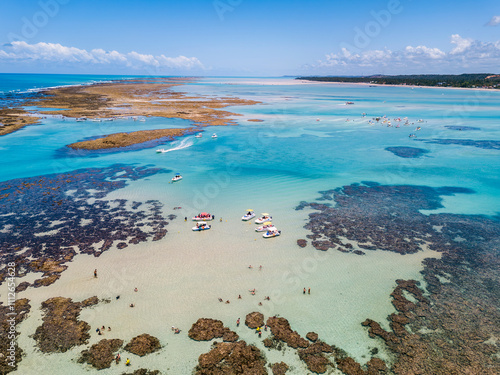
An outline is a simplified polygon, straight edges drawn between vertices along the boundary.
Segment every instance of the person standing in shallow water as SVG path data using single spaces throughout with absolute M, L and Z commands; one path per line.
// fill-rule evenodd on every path
M 303 294 L 306 294 L 306 288 L 303 289 Z
M 94 278 L 97 278 L 97 269 L 95 269 L 94 272 Z

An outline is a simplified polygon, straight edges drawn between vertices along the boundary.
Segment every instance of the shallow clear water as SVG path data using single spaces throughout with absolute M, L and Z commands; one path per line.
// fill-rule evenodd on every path
M 362 181 L 374 181 L 384 184 L 410 184 L 434 186 L 458 186 L 472 189 L 477 193 L 444 197 L 442 212 L 494 215 L 500 213 L 500 159 L 498 150 L 468 146 L 425 143 L 420 139 L 449 139 L 500 140 L 500 93 L 488 91 L 302 83 L 286 78 L 263 79 L 207 78 L 175 88 L 193 94 L 233 96 L 263 101 L 260 105 L 231 107 L 239 126 L 207 127 L 200 140 L 190 136 L 159 146 L 171 152 L 156 154 L 156 147 L 142 150 L 96 154 L 66 152 L 64 145 L 86 138 L 113 132 L 190 126 L 188 121 L 171 119 L 149 119 L 145 122 L 122 120 L 101 123 L 65 121 L 55 118 L 44 119 L 41 125 L 30 126 L 0 139 L 1 180 L 69 171 L 86 167 L 102 167 L 120 163 L 161 167 L 173 172 L 130 183 L 127 188 L 112 193 L 109 198 L 122 198 L 139 201 L 157 199 L 165 205 L 165 212 L 180 215 L 168 227 L 169 233 L 162 241 L 131 246 L 123 250 L 111 249 L 98 258 L 79 255 L 56 283 L 46 288 L 29 289 L 19 295 L 32 299 L 33 313 L 21 326 L 20 346 L 28 353 L 17 373 L 31 373 L 38 367 L 38 373 L 87 373 L 86 368 L 74 361 L 82 347 L 63 354 L 43 355 L 31 348 L 34 342 L 29 337 L 40 323 L 39 303 L 52 296 L 61 295 L 80 300 L 96 294 L 102 297 L 124 296 L 119 302 L 84 310 L 81 317 L 94 326 L 113 326 L 113 336 L 127 340 L 144 331 L 159 337 L 164 347 L 159 354 L 133 360 L 134 370 L 141 365 L 175 374 L 186 374 L 196 365 L 198 355 L 209 350 L 210 343 L 196 343 L 183 334 L 173 336 L 169 328 L 174 324 L 186 332 L 199 316 L 217 318 L 234 330 L 236 318 L 261 308 L 266 316 L 277 314 L 286 317 L 301 335 L 314 330 L 325 341 L 343 349 L 362 363 L 369 359 L 369 349 L 376 346 L 383 350 L 375 340 L 371 340 L 360 323 L 369 317 L 387 326 L 385 317 L 394 311 L 389 296 L 398 278 L 420 279 L 421 261 L 425 256 L 438 256 L 430 251 L 406 256 L 380 251 L 369 252 L 365 257 L 330 251 L 325 253 L 314 250 L 310 244 L 302 250 L 295 242 L 309 233 L 303 228 L 309 212 L 293 210 L 302 200 L 311 201 L 319 197 L 318 192 Z M 240 218 L 247 208 L 272 213 L 276 226 L 284 232 L 280 238 L 265 240 L 255 232 L 253 224 L 241 222 Z M 199 233 L 191 232 L 192 222 L 182 220 L 201 211 L 213 212 L 217 218 L 211 231 Z M 416 159 L 398 157 L 384 148 L 396 146 L 417 147 L 430 152 Z M 243 325 L 236 331 L 250 343 L 263 344 Z M 368 124 L 371 118 L 384 115 L 391 119 L 392 128 L 380 123 Z M 286 357 L 295 367 L 293 373 L 305 373 L 293 352 Z M 480 130 L 459 131 L 446 128 L 455 125 L 476 127 Z M 183 180 L 174 184 L 168 183 L 175 172 L 183 173 Z M 410 124 L 396 127 L 398 118 L 408 117 Z M 272 301 L 260 307 L 256 304 L 267 294 Z M 90 276 L 94 268 L 99 268 L 101 276 L 96 281 Z M 312 287 L 312 295 L 303 297 L 302 287 Z M 113 367 L 102 374 L 120 373 L 123 368 Z M 231 300 L 231 305 L 219 304 L 217 297 Z M 246 291 L 255 287 L 259 293 L 254 298 Z M 126 307 L 133 300 L 137 305 L 136 310 Z M 214 132 L 218 134 L 216 141 L 209 136 Z M 259 124 L 247 119 L 263 119 Z M 90 344 L 99 341 L 94 334 Z M 242 293 L 243 301 L 235 300 Z

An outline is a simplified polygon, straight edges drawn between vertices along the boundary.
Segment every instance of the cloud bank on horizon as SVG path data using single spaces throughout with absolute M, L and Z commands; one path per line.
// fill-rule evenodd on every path
M 126 53 L 121 53 L 117 51 L 107 51 L 97 48 L 89 51 L 73 47 L 64 46 L 57 43 L 47 43 L 41 42 L 34 44 L 30 44 L 24 41 L 14 41 L 11 43 L 4 44 L 0 50 L 0 62 L 34 62 L 38 61 L 55 63 L 68 64 L 72 65 L 76 67 L 85 64 L 93 64 L 114 67 L 124 67 L 133 69 L 152 70 L 204 70 L 205 68 L 201 62 L 195 57 L 187 57 L 183 56 L 169 57 L 162 55 L 156 56 L 148 54 L 141 54 L 134 51 Z
M 400 70 L 409 70 L 423 72 L 438 70 L 444 65 L 453 70 L 485 72 L 498 72 L 498 64 L 500 57 L 500 41 L 492 42 L 484 42 L 468 38 L 464 38 L 457 34 L 452 34 L 450 40 L 452 47 L 447 53 L 438 48 L 423 45 L 415 46 L 408 45 L 402 50 L 393 51 L 386 48 L 382 50 L 366 50 L 355 52 L 343 47 L 340 53 L 328 53 L 325 58 L 312 64 L 305 65 L 304 68 L 309 71 L 327 71 L 332 74 L 347 74 L 357 68 L 373 72 L 369 74 L 379 73 L 379 70 L 385 70 L 389 69 L 393 72 Z M 500 16 L 498 22 L 500 23 Z

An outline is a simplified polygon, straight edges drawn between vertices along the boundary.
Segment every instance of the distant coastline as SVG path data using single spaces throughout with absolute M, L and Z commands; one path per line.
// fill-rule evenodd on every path
M 318 82 L 347 83 L 353 83 L 373 85 L 403 86 L 424 87 L 456 88 L 477 89 L 491 89 L 496 90 L 500 89 L 500 74 L 488 74 L 483 74 L 440 75 L 396 75 L 392 76 L 388 75 L 377 75 L 353 77 L 329 76 L 311 76 L 307 77 L 303 76 L 294 79 Z

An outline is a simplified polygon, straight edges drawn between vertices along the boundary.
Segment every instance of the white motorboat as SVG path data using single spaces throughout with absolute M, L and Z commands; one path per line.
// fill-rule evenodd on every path
M 263 236 L 265 238 L 270 238 L 280 236 L 281 232 L 277 228 L 273 228 L 264 233 Z
M 91 122 L 101 122 L 101 119 L 97 118 L 95 118 L 91 120 L 93 121 Z
M 268 221 L 272 221 L 272 217 L 267 213 L 261 213 L 262 216 L 255 220 L 255 223 L 258 224 L 262 224 Z
M 145 118 L 142 118 L 138 121 L 143 122 L 147 121 L 146 120 Z
M 254 210 L 250 209 L 248 209 L 246 214 L 242 217 L 242 221 L 247 221 L 251 219 L 256 216 Z
M 165 149 L 161 148 L 163 149 L 158 149 L 157 148 L 156 153 L 164 153 L 165 151 Z
M 268 222 L 270 221 L 266 222 L 261 226 L 255 228 L 255 231 L 258 232 L 262 232 L 266 231 L 266 232 L 270 230 L 275 229 L 274 225 L 270 222 Z
M 203 212 L 192 218 L 193 221 L 209 221 L 213 220 L 213 218 L 211 214 L 204 212 Z
M 211 229 L 211 225 L 210 225 L 205 222 L 198 222 L 195 227 L 192 228 L 192 231 L 202 231 Z
M 202 137 L 202 133 L 199 133 L 195 135 L 195 138 L 201 138 Z
M 174 182 L 182 180 L 182 176 L 178 173 L 172 178 L 172 182 Z
M 215 133 L 212 134 L 212 139 L 216 139 L 217 138 L 217 134 Z

